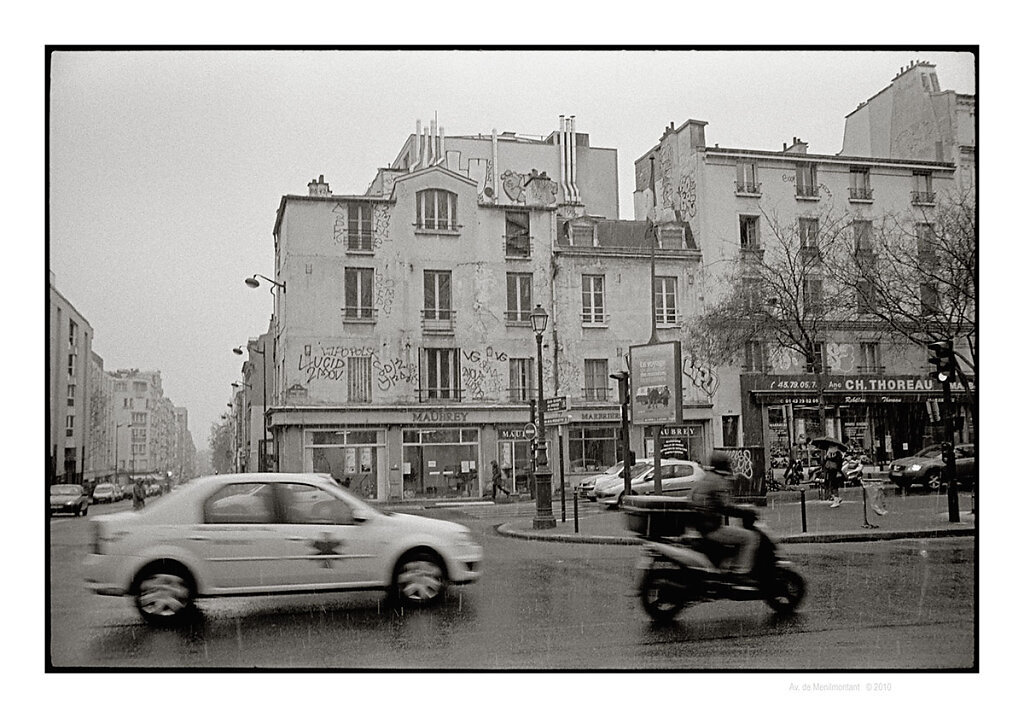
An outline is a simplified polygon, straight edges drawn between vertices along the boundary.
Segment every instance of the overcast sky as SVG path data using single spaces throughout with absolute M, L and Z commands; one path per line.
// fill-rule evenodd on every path
M 242 279 L 255 273 L 273 276 L 273 222 L 282 194 L 306 194 L 308 181 L 322 173 L 335 194 L 362 194 L 378 169 L 391 163 L 418 120 L 436 119 L 447 135 L 512 131 L 542 137 L 557 129 L 559 114 L 575 115 L 578 131 L 589 134 L 591 145 L 618 149 L 620 217 L 632 220 L 633 161 L 654 145 L 669 122 L 704 120 L 708 145 L 777 150 L 797 136 L 807 142 L 811 153 L 834 154 L 841 150 L 844 116 L 888 84 L 901 68 L 918 59 L 935 63 L 942 89 L 975 94 L 974 56 L 936 51 L 657 51 L 429 52 L 407 51 L 129 51 L 59 52 L 53 56 L 50 97 L 50 209 L 49 262 L 58 289 L 86 317 L 94 331 L 93 347 L 109 369 L 132 368 L 162 371 L 165 395 L 188 412 L 197 450 L 207 449 L 209 428 L 226 409 L 243 360 L 230 351 L 266 329 L 273 304 L 269 289 L 247 289 Z

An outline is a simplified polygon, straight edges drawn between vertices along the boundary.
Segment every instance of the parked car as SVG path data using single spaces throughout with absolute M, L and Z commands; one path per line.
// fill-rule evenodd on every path
M 113 503 L 116 499 L 116 490 L 113 484 L 107 482 L 103 482 L 97 484 L 94 488 L 92 495 L 92 499 L 94 503 Z
M 942 457 L 941 445 L 936 444 L 926 447 L 913 455 L 896 460 L 890 466 L 889 477 L 892 482 L 904 489 L 916 484 L 923 485 L 931 490 L 940 490 L 945 484 L 942 474 L 944 465 Z M 965 488 L 972 487 L 976 478 L 975 449 L 974 444 L 961 444 L 954 447 L 956 477 L 959 485 Z
M 704 473 L 702 468 L 694 462 L 676 459 L 662 459 L 661 464 L 662 492 L 684 497 Z M 596 500 L 610 506 L 617 506 L 621 501 L 625 488 L 624 479 L 620 476 L 603 479 L 595 487 L 594 493 Z M 655 490 L 653 459 L 645 459 L 639 470 L 631 473 L 631 494 L 653 494 Z
M 384 590 L 401 603 L 413 606 L 430 604 L 440 597 L 448 584 L 466 584 L 479 578 L 482 550 L 465 526 L 432 518 L 378 511 L 333 481 L 314 474 L 259 473 L 209 476 L 193 480 L 157 502 L 133 512 L 121 512 L 93 518 L 93 543 L 85 562 L 87 587 L 101 595 L 134 597 L 136 607 L 146 622 L 169 626 L 188 614 L 196 599 L 234 595 L 262 595 L 319 591 Z
M 581 496 L 585 496 L 591 501 L 597 501 L 595 490 L 599 484 L 613 483 L 617 479 L 621 482 L 621 477 L 624 466 L 624 462 L 620 461 L 607 469 L 601 473 L 590 476 L 582 480 L 577 486 L 577 491 Z M 651 463 L 652 459 L 640 459 L 631 467 L 631 476 L 637 475 L 637 472 L 642 471 L 646 464 Z
M 50 515 L 57 513 L 71 513 L 82 516 L 87 515 L 90 501 L 88 495 L 80 485 L 74 484 L 55 484 L 50 487 L 49 502 L 49 511 Z

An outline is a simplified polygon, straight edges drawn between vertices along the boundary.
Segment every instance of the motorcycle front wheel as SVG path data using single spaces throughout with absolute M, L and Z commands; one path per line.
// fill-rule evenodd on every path
M 686 604 L 681 595 L 680 589 L 665 577 L 661 571 L 648 570 L 643 577 L 640 588 L 640 595 L 642 604 L 645 611 L 652 620 L 658 623 L 667 623 L 672 621 L 676 615 Z
M 795 571 L 785 568 L 778 568 L 766 589 L 765 601 L 777 614 L 784 615 L 792 614 L 803 600 L 806 589 L 804 579 Z

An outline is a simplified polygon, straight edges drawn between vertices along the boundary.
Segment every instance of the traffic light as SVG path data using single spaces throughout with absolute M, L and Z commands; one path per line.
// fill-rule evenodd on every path
M 941 383 L 947 383 L 952 381 L 955 373 L 956 361 L 951 340 L 931 342 L 927 347 L 930 353 L 928 360 L 929 363 L 935 365 L 936 369 L 929 374 Z

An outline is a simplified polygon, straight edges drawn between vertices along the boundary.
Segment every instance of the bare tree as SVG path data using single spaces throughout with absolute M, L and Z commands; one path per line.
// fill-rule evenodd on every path
M 223 414 L 220 422 L 211 425 L 209 444 L 211 452 L 211 464 L 216 473 L 230 473 L 233 468 L 233 461 L 234 455 L 232 417 Z
M 791 222 L 782 221 L 776 212 L 761 211 L 756 227 L 741 227 L 739 258 L 723 279 L 729 290 L 687 327 L 686 340 L 690 351 L 715 364 L 729 362 L 753 348 L 764 352 L 766 356 L 788 351 L 801 358 L 807 370 L 815 376 L 818 393 L 818 411 L 820 426 L 825 427 L 824 374 L 826 369 L 825 341 L 834 328 L 851 320 L 851 297 L 847 287 L 828 280 L 837 253 L 845 250 L 844 233 L 848 218 L 833 211 L 830 196 L 821 200 L 819 214 L 799 217 Z
M 842 259 L 830 265 L 832 280 L 852 293 L 861 313 L 883 326 L 892 338 L 924 346 L 937 340 L 952 340 L 957 354 L 959 382 L 967 393 L 969 404 L 973 409 L 975 402 L 971 381 L 976 381 L 977 353 L 977 294 L 978 288 L 976 203 L 973 189 L 945 194 L 934 206 L 922 205 L 909 212 L 886 215 L 877 228 L 869 223 L 853 223 L 845 238 L 846 250 L 836 255 Z

